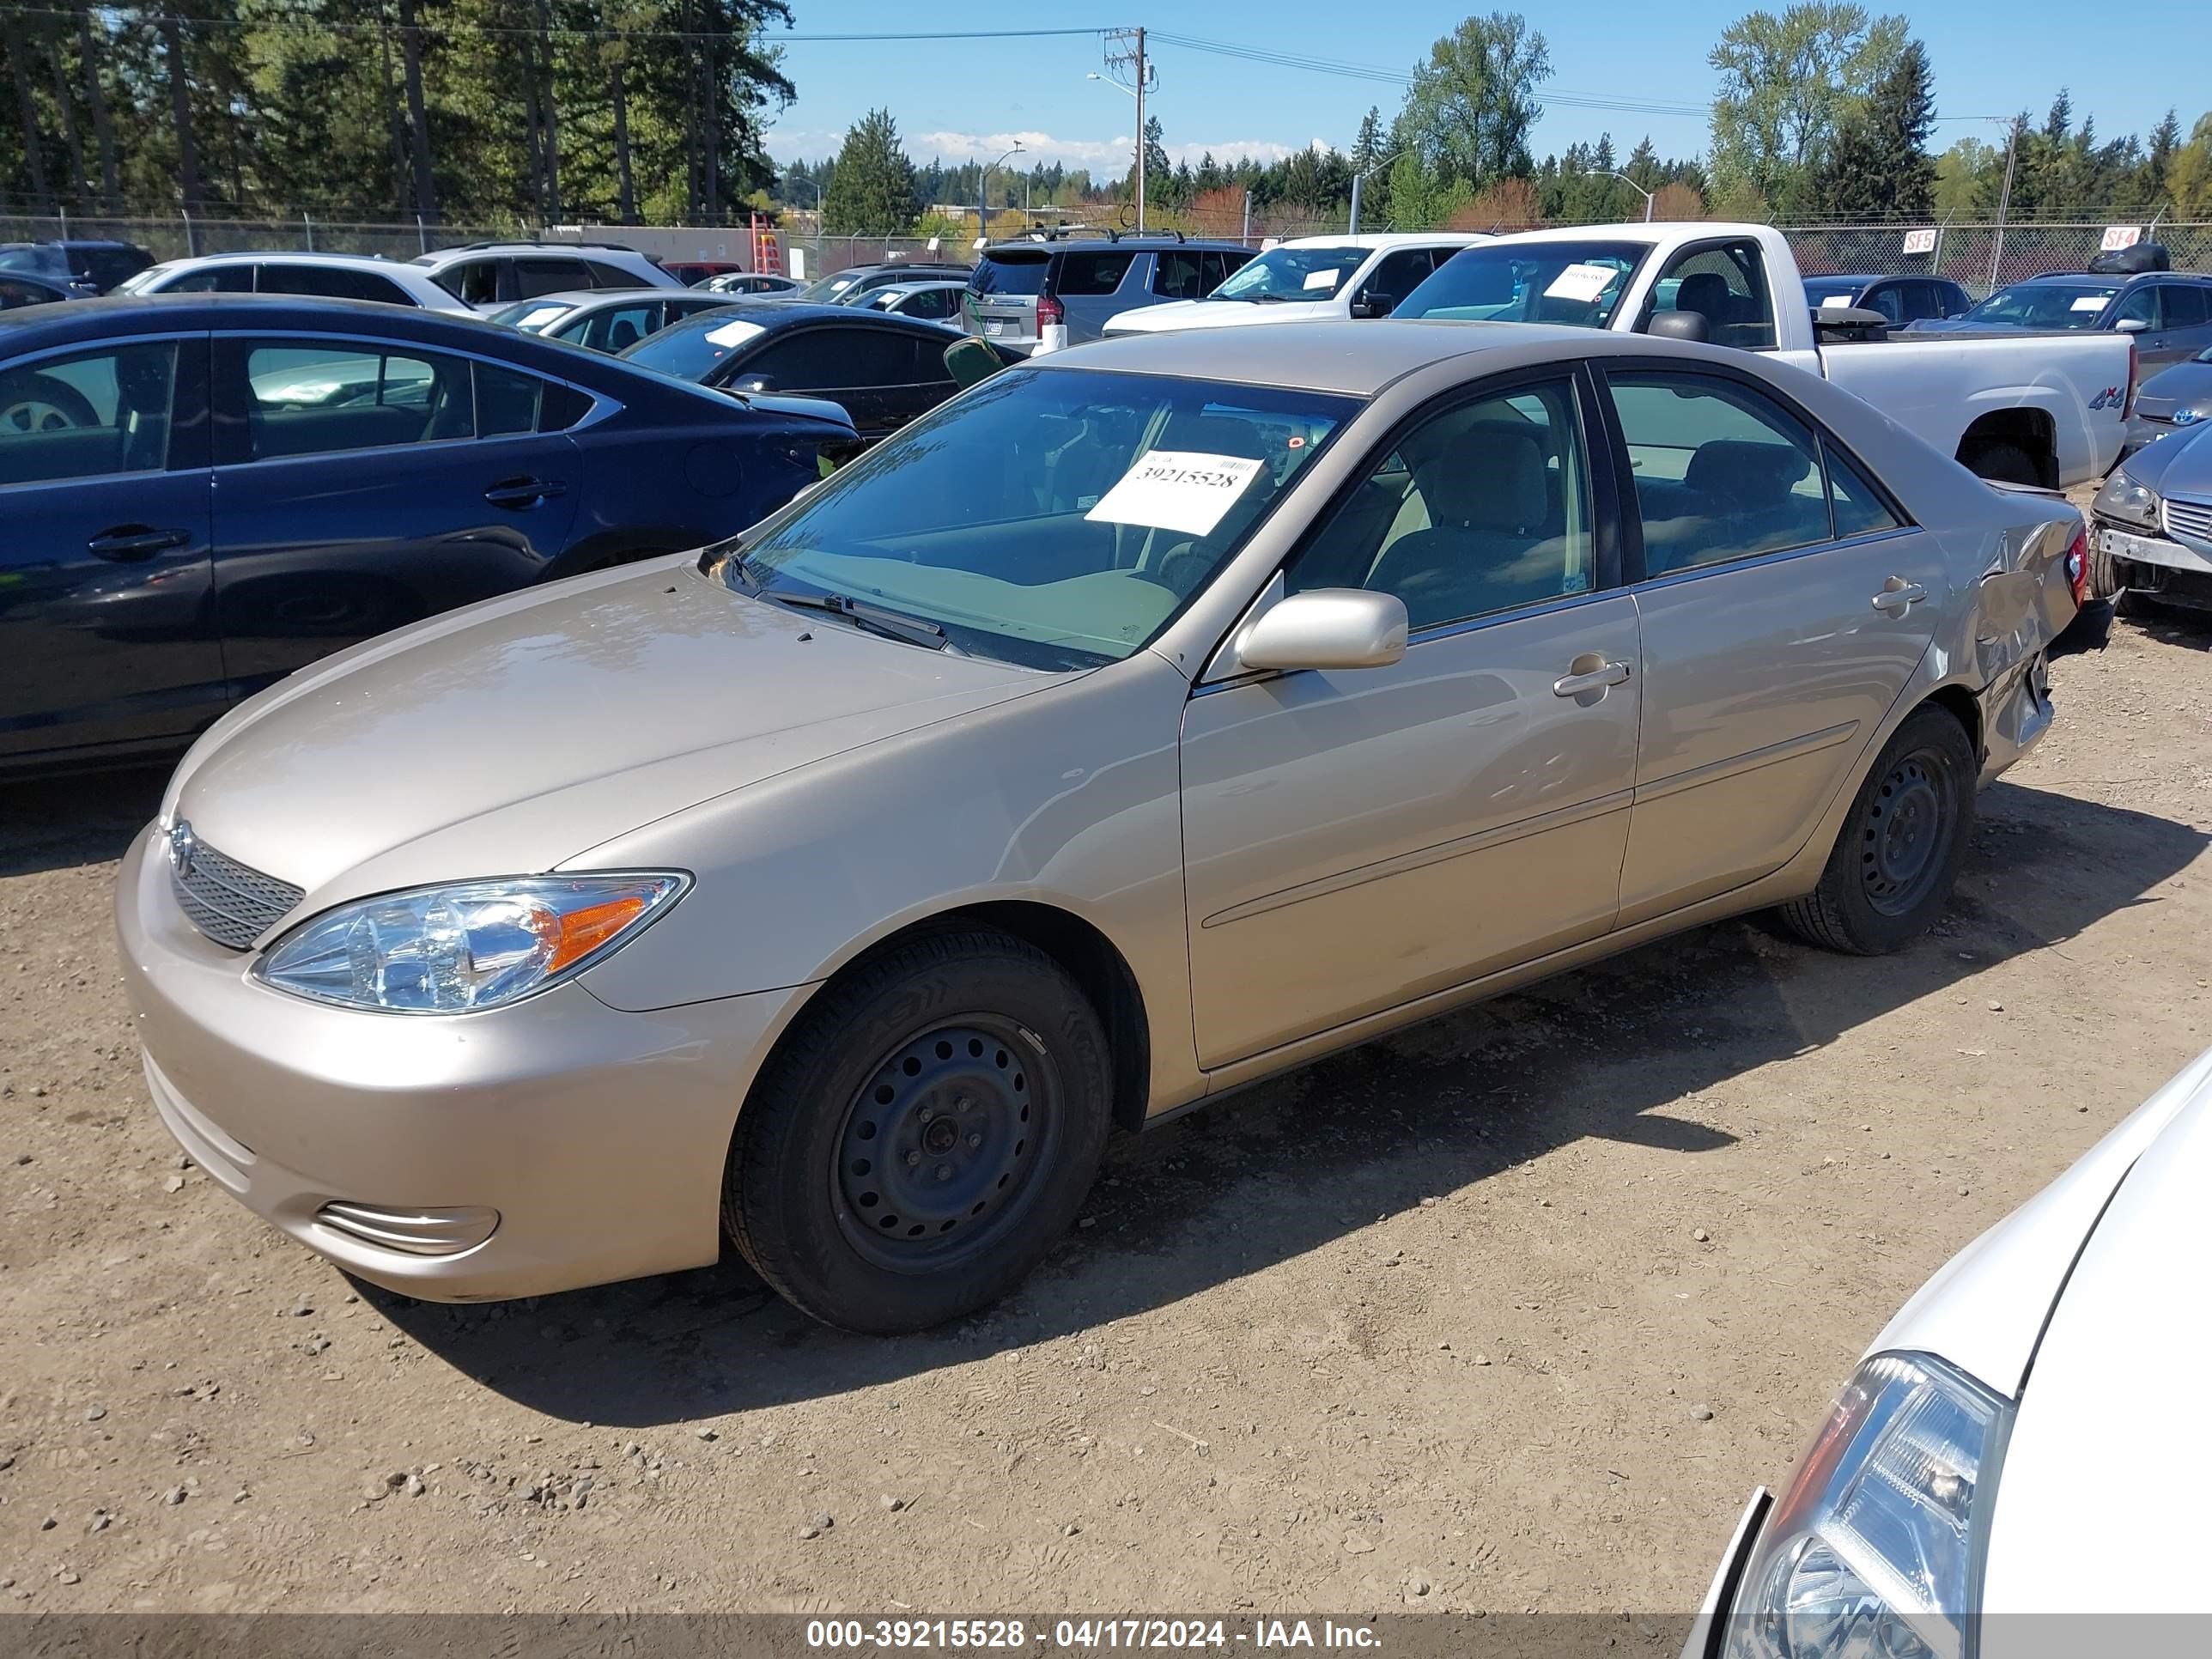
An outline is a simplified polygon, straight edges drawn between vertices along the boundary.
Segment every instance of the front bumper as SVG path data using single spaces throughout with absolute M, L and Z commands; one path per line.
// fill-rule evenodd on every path
M 149 827 L 133 842 L 118 874 L 118 928 L 125 982 L 155 1109 L 184 1150 L 244 1205 L 302 1243 L 367 1280 L 427 1300 L 469 1301 L 534 1295 L 713 1262 L 719 1254 L 720 1185 L 736 1113 L 797 989 L 729 998 L 641 1013 L 615 1011 L 573 981 L 506 1008 L 455 1017 L 383 1015 L 325 1006 L 271 990 L 247 977 L 251 957 L 219 947 L 194 930 L 176 905 Z
M 1765 1487 L 1755 1488 L 1723 1554 L 1681 1654 L 1681 1659 L 1718 1659 L 1726 1635 L 1728 1621 L 1773 1501 Z

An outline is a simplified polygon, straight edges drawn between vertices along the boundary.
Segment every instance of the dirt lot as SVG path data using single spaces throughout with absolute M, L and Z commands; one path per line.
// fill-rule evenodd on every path
M 887 1612 L 1499 1609 L 1686 1611 L 1748 1487 L 1782 1476 L 1858 1349 L 1931 1268 L 2050 1178 L 2205 1043 L 2212 952 L 2212 631 L 2124 621 L 2104 652 L 2057 665 L 2058 729 L 1984 805 L 1965 881 L 1939 937 L 1878 963 L 1813 953 L 1750 921 L 1714 927 L 1353 1053 L 1115 1148 L 1086 1221 L 1012 1304 L 943 1334 L 897 1342 L 849 1340 L 802 1322 L 732 1267 L 504 1307 L 446 1310 L 361 1291 L 181 1164 L 144 1098 L 110 942 L 112 860 L 157 801 L 158 777 L 131 775 L 0 793 L 0 1609 L 848 1609 Z

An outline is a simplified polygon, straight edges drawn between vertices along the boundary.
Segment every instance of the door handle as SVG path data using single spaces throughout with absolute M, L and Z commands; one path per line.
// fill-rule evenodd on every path
M 1893 617 L 1904 615 L 1911 605 L 1922 602 L 1928 597 L 1924 586 L 1898 576 L 1892 576 L 1881 592 L 1872 597 L 1870 603 L 1874 608 Z
M 526 508 L 544 500 L 557 497 L 565 493 L 565 484 L 559 481 L 545 481 L 526 477 L 501 480 L 484 491 L 483 498 L 488 503 L 502 507 Z
M 96 556 L 124 562 L 145 558 L 164 550 L 185 545 L 192 539 L 191 532 L 184 529 L 159 529 L 139 525 L 113 526 L 90 539 L 87 549 Z
M 1553 694 L 1565 699 L 1595 692 L 1602 692 L 1613 686 L 1626 683 L 1631 677 L 1631 669 L 1626 662 L 1603 661 L 1594 669 L 1571 672 L 1553 683 Z

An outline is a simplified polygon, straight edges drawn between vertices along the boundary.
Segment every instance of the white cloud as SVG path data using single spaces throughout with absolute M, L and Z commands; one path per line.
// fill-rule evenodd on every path
M 1018 143 L 1024 156 L 1012 165 L 1059 162 L 1066 167 L 1119 171 L 1133 161 L 1134 135 L 1123 133 L 1106 139 L 1066 138 L 1038 130 L 985 133 L 937 131 L 902 135 L 905 149 L 918 163 L 939 159 L 950 163 L 975 161 L 994 161 Z M 1209 152 L 1220 162 L 1247 157 L 1267 163 L 1282 160 L 1305 148 L 1325 149 L 1328 142 L 1317 137 L 1303 145 L 1271 139 L 1234 139 L 1165 144 L 1171 161 L 1195 164 Z M 834 156 L 842 143 L 843 134 L 777 127 L 767 136 L 771 153 L 781 161 Z

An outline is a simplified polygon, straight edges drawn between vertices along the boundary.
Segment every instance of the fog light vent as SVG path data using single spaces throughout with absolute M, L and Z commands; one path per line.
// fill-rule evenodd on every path
M 320 1224 L 349 1237 L 382 1249 L 419 1255 L 447 1255 L 471 1249 L 489 1238 L 500 1222 L 499 1212 L 483 1206 L 441 1208 L 391 1209 L 335 1200 L 322 1206 L 315 1218 Z

